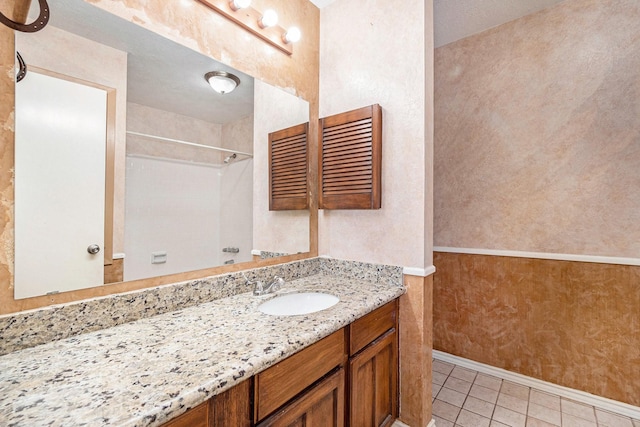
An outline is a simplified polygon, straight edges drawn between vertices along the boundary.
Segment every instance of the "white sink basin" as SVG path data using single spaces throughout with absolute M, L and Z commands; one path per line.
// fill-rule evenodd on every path
M 299 315 L 317 312 L 331 307 L 339 302 L 339 298 L 330 294 L 314 292 L 303 292 L 299 293 L 287 294 L 276 297 L 265 302 L 258 306 L 259 311 L 266 314 L 273 315 Z

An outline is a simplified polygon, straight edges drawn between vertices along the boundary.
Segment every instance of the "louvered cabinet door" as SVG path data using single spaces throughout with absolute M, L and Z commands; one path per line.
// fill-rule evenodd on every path
M 274 132 L 269 134 L 269 183 L 270 189 L 269 210 L 302 210 L 308 208 L 308 186 L 307 181 L 308 159 L 307 143 L 308 137 L 308 123 L 299 125 Z
M 367 107 L 331 116 L 321 119 L 320 130 L 319 185 L 319 207 L 323 209 L 381 209 L 381 160 L 382 114 L 380 106 L 376 104 Z

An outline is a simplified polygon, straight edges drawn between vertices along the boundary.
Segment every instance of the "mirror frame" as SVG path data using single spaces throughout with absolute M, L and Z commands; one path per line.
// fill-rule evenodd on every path
M 299 25 L 304 35 L 303 41 L 297 44 L 294 54 L 289 57 L 258 38 L 250 36 L 239 26 L 199 3 L 172 2 L 167 6 L 141 0 L 83 0 L 95 6 L 203 54 L 209 56 L 271 85 L 291 91 L 309 102 L 310 135 L 309 144 L 310 161 L 308 178 L 309 198 L 309 252 L 275 258 L 260 260 L 126 282 L 122 282 L 74 291 L 17 300 L 13 297 L 14 193 L 13 181 L 15 84 L 11 72 L 15 65 L 14 30 L 0 25 L 0 65 L 6 72 L 0 74 L 0 163 L 0 189 L 1 193 L 0 214 L 0 274 L 0 315 L 118 293 L 126 292 L 252 268 L 256 268 L 318 256 L 317 151 L 318 147 L 319 87 L 319 9 L 307 0 L 272 0 L 273 5 L 279 12 L 283 23 Z M 0 8 L 6 15 L 9 9 L 18 17 L 22 12 L 18 0 L 0 0 Z M 219 40 L 218 34 L 225 34 L 225 40 Z M 28 1 L 21 6 L 29 9 Z

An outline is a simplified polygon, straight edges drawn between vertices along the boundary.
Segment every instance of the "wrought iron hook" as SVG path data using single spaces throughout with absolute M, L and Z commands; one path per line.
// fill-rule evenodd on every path
M 22 24 L 14 21 L 8 18 L 0 12 L 0 22 L 9 27 L 15 30 L 23 32 L 36 32 L 40 30 L 46 26 L 49 20 L 50 15 L 49 11 L 49 7 L 46 0 L 38 0 L 40 9 L 39 15 L 35 21 L 30 24 Z
M 20 82 L 26 75 L 27 71 L 27 67 L 25 62 L 19 52 L 16 52 L 17 59 L 19 64 L 19 70 L 16 76 L 16 82 Z

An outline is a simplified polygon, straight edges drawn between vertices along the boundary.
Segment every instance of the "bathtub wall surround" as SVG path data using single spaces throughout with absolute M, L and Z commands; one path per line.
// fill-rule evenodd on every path
M 277 9 L 283 22 L 297 22 L 305 38 L 297 43 L 295 55 L 289 56 L 282 54 L 259 39 L 246 36 L 246 31 L 197 2 L 171 2 L 162 5 L 144 0 L 86 0 L 87 2 L 181 44 L 226 63 L 234 68 L 280 88 L 285 88 L 290 92 L 309 101 L 310 111 L 311 135 L 317 135 L 319 71 L 319 28 L 320 12 L 314 5 L 306 0 L 272 0 L 271 5 Z M 0 312 L 9 313 L 142 288 L 156 286 L 162 282 L 155 278 L 100 287 L 18 301 L 13 299 L 13 203 L 14 113 L 14 32 L 3 25 L 0 31 L 0 67 L 0 139 L 0 244 L 3 248 L 0 252 Z M 317 202 L 313 197 L 310 218 L 310 237 L 311 257 L 317 254 Z M 195 275 L 185 274 L 171 281 L 192 279 Z M 213 269 L 208 274 L 216 274 L 220 269 Z M 256 0 L 256 5 L 262 9 L 262 3 Z M 317 140 L 312 138 L 311 145 L 317 144 Z M 2 10 L 10 10 L 9 5 Z
M 63 305 L 56 305 L 9 315 L 0 316 L 0 355 L 77 335 L 102 329 L 228 297 L 253 290 L 246 283 L 245 275 L 251 280 L 267 281 L 277 275 L 289 281 L 317 274 L 337 276 L 353 279 L 361 279 L 379 286 L 403 286 L 402 268 L 398 267 L 324 258 L 310 258 L 303 260 L 215 276 L 147 289 L 86 300 Z

